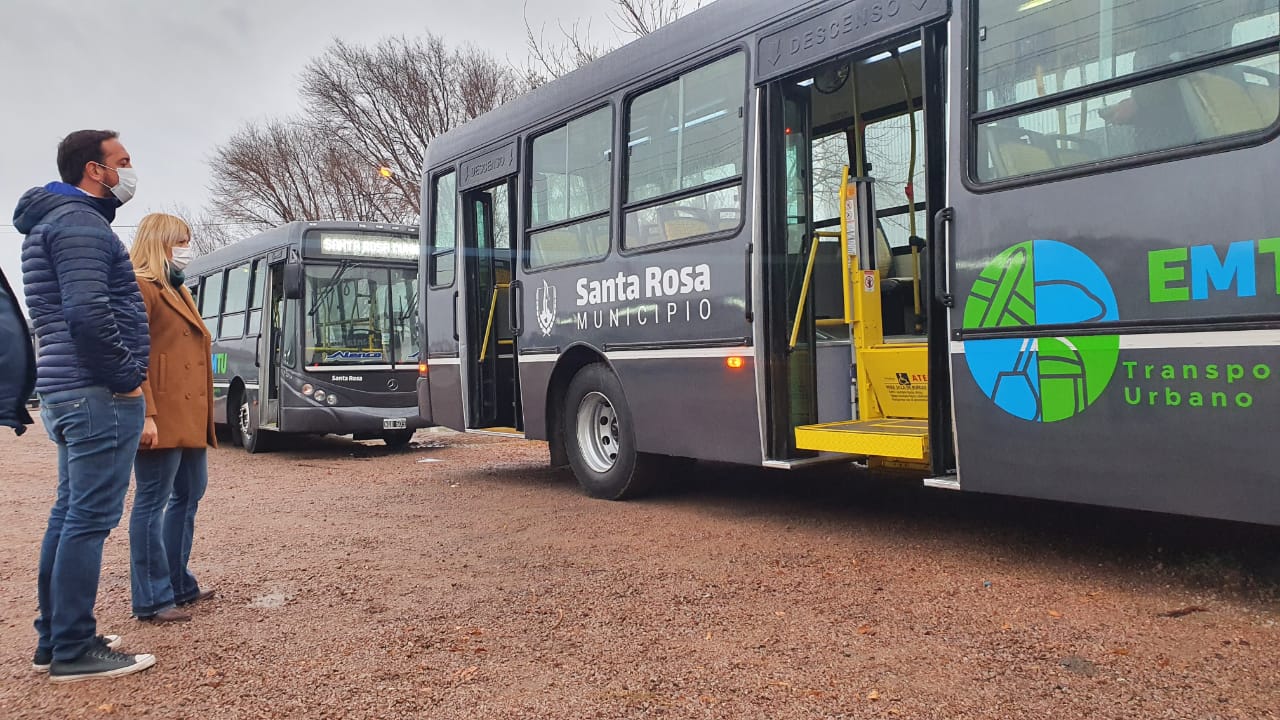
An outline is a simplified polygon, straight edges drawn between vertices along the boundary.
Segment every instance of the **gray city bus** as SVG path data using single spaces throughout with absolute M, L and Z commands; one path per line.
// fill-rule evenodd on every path
M 417 413 L 414 385 L 420 362 L 417 316 L 418 236 L 416 227 L 354 222 L 296 222 L 282 225 L 194 259 L 186 270 L 187 284 L 213 337 L 211 360 L 214 372 L 215 422 L 228 425 L 234 443 L 255 454 L 290 433 L 349 434 L 358 439 L 380 438 L 392 447 L 406 446 L 415 430 L 426 425 Z
M 441 426 L 549 441 L 552 464 L 569 464 L 587 494 L 618 499 L 641 493 L 674 457 L 788 468 L 837 461 L 918 477 L 930 486 L 1274 524 L 1280 519 L 1280 386 L 1280 204 L 1273 200 L 1280 182 L 1280 0 L 720 0 L 433 141 L 424 168 L 422 317 L 428 357 L 417 387 L 420 413 Z

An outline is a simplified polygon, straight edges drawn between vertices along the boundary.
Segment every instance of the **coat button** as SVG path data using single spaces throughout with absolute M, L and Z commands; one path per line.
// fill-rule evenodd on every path
M 189 330 L 184 330 L 184 336 L 190 336 L 190 334 L 191 334 Z
M 190 393 L 186 393 L 185 396 L 186 399 L 190 399 L 192 397 Z
M 186 369 L 190 369 L 191 368 L 191 364 L 192 363 L 188 362 L 184 364 Z

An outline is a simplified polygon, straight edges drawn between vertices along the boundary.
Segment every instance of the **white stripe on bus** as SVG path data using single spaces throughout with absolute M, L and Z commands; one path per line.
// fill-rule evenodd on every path
M 1133 334 L 1120 336 L 1120 349 L 1128 350 L 1161 349 L 1269 347 L 1280 345 L 1280 330 L 1242 330 L 1240 331 L 1212 331 L 1173 333 Z M 965 354 L 965 341 L 951 341 L 951 354 Z
M 609 351 L 605 353 L 606 357 L 613 361 L 647 360 L 654 359 L 677 359 L 724 358 L 737 356 L 746 357 L 754 357 L 754 348 L 743 346 L 729 347 L 655 349 L 651 350 L 630 350 Z M 558 354 L 520 355 L 520 363 L 534 363 L 555 362 L 562 356 Z

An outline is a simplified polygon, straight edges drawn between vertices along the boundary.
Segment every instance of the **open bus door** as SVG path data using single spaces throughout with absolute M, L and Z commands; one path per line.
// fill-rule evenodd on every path
M 464 405 L 467 410 L 467 429 L 479 429 L 516 434 L 521 427 L 516 356 L 516 334 L 512 322 L 512 291 L 516 266 L 516 245 L 513 241 L 515 221 L 515 179 L 509 176 L 500 182 L 464 192 L 462 198 L 465 280 L 460 310 L 466 319 L 460 319 L 465 338 L 464 377 Z
M 947 396 L 945 315 L 937 308 L 929 284 L 930 212 L 944 195 L 942 94 L 945 36 L 940 26 L 860 50 L 854 56 L 821 62 L 767 86 L 766 190 L 770 215 L 765 282 L 769 304 L 770 455 L 774 461 L 795 462 L 822 453 L 866 458 L 871 467 L 904 469 L 930 476 L 945 475 L 951 462 L 950 418 L 942 397 Z

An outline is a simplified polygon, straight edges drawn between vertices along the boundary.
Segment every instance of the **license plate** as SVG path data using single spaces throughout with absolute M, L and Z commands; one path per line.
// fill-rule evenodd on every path
M 407 423 L 405 418 L 388 418 L 383 420 L 383 429 L 387 430 L 406 429 Z

